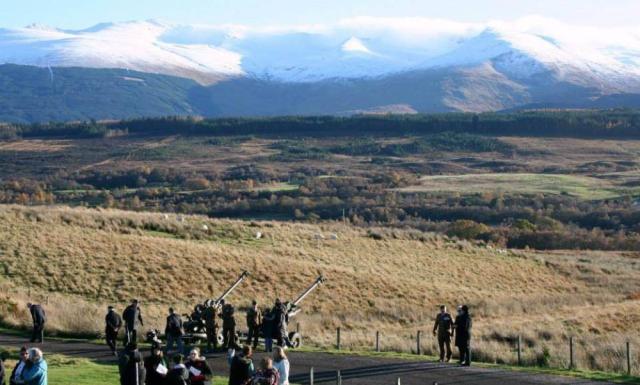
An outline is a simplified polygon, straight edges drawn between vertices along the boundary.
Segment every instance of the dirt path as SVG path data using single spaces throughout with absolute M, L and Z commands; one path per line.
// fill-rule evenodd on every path
M 412 362 L 395 359 L 351 356 L 322 353 L 290 352 L 291 372 L 290 382 L 298 384 L 309 384 L 308 375 L 310 368 L 314 368 L 316 384 L 336 384 L 336 371 L 341 370 L 344 385 L 394 385 L 399 377 L 404 385 L 431 385 L 436 382 L 440 385 L 448 384 L 499 385 L 577 384 L 584 385 L 600 385 L 608 383 L 559 376 L 539 375 L 501 370 L 470 367 L 459 367 L 453 364 L 442 364 L 430 362 Z M 57 340 L 49 340 L 40 346 L 45 353 L 56 353 L 74 357 L 83 357 L 102 362 L 116 362 L 114 358 L 105 346 L 84 342 L 65 342 Z M 207 355 L 215 375 L 226 375 L 228 370 L 225 354 L 220 353 Z M 18 348 L 23 345 L 30 346 L 24 337 L 5 335 L 0 335 L 0 347 Z M 255 361 L 259 360 L 263 354 L 256 354 Z

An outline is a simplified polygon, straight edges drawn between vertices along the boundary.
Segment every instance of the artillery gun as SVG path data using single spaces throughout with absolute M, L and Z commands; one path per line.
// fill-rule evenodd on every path
M 242 273 L 233 284 L 222 293 L 218 298 L 206 300 L 203 304 L 198 304 L 195 309 L 194 313 L 190 315 L 186 314 L 184 315 L 187 319 L 184 325 L 185 334 L 181 337 L 186 344 L 196 344 L 207 340 L 206 326 L 203 313 L 198 315 L 198 307 L 203 311 L 206 307 L 211 306 L 217 312 L 224 299 L 240 285 L 251 273 L 244 271 Z M 217 341 L 219 345 L 222 345 L 223 341 L 222 331 L 218 330 Z
M 297 297 L 294 301 L 286 302 L 282 305 L 286 307 L 286 322 L 288 323 L 290 319 L 296 316 L 302 309 L 299 305 L 302 301 L 318 287 L 327 280 L 321 275 L 316 278 L 314 282 Z M 297 331 L 288 332 L 288 336 L 293 348 L 299 348 L 302 344 L 302 335 Z M 238 335 L 244 341 L 248 336 L 248 332 L 243 332 Z M 260 339 L 264 340 L 264 334 L 262 330 L 260 332 Z

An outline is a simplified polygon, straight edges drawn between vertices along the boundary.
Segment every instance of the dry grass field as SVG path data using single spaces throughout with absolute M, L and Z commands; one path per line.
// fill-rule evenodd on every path
M 29 324 L 25 304 L 28 300 L 42 301 L 50 314 L 50 328 L 60 332 L 99 334 L 102 328 L 103 313 L 107 304 L 116 304 L 120 310 L 131 297 L 140 297 L 147 327 L 163 328 L 162 320 L 169 304 L 185 313 L 203 299 L 217 296 L 243 270 L 249 270 L 253 276 L 228 298 L 239 307 L 247 306 L 254 297 L 263 304 L 272 302 L 276 296 L 291 300 L 321 272 L 329 281 L 303 303 L 303 314 L 298 318 L 307 343 L 326 347 L 334 342 L 335 327 L 343 329 L 343 346 L 355 348 L 371 347 L 376 329 L 383 334 L 382 348 L 406 351 L 415 347 L 412 339 L 418 329 L 429 333 L 438 304 L 468 303 L 474 315 L 475 357 L 492 362 L 515 362 L 514 337 L 522 334 L 525 361 L 566 366 L 569 336 L 575 336 L 579 367 L 620 371 L 623 366 L 624 341 L 629 338 L 635 350 L 640 347 L 640 257 L 634 253 L 592 252 L 558 252 L 550 253 L 502 250 L 411 230 L 367 229 L 347 226 L 340 223 L 302 224 L 287 222 L 249 222 L 211 219 L 206 217 L 59 207 L 0 206 L 0 316 L 5 324 L 17 326 Z M 424 333 L 425 351 L 434 352 L 434 341 Z M 634 355 L 634 372 L 640 369 L 639 357 Z M 256 232 L 265 234 L 256 240 Z M 318 233 L 327 237 L 318 241 Z

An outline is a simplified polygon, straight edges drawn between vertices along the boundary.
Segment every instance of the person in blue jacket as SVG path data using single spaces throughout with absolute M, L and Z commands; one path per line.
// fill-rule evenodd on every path
M 32 348 L 28 350 L 29 356 L 27 364 L 21 375 L 23 380 L 26 385 L 48 385 L 48 367 L 41 350 L 37 348 Z

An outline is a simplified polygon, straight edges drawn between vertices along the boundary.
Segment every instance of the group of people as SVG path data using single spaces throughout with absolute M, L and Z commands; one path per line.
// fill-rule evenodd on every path
M 0 385 L 4 385 L 6 376 L 10 385 L 47 385 L 48 381 L 48 366 L 41 350 L 37 348 L 33 348 L 21 347 L 18 361 L 12 370 L 9 376 L 7 377 L 8 372 L 5 366 L 5 362 L 8 356 L 4 351 L 0 356 Z
M 120 384 L 125 385 L 199 385 L 211 384 L 213 372 L 205 357 L 201 356 L 199 348 L 193 347 L 186 358 L 180 353 L 172 354 L 170 362 L 165 358 L 161 344 L 154 344 L 148 357 L 143 358 L 135 342 L 130 342 L 120 355 L 119 360 Z M 229 366 L 229 385 L 289 385 L 288 377 L 290 364 L 283 348 L 279 347 L 274 348 L 273 358 L 265 357 L 261 360 L 259 369 L 255 368 L 253 361 L 253 349 L 246 344 L 239 353 L 234 349 L 229 349 L 227 359 Z
M 440 362 L 449 362 L 452 356 L 451 341 L 452 337 L 455 337 L 455 345 L 459 351 L 459 363 L 464 366 L 469 366 L 471 361 L 470 352 L 470 345 L 472 321 L 467 305 L 458 306 L 455 321 L 447 311 L 447 306 L 441 305 L 434 324 L 433 335 L 437 336 L 440 356 Z

